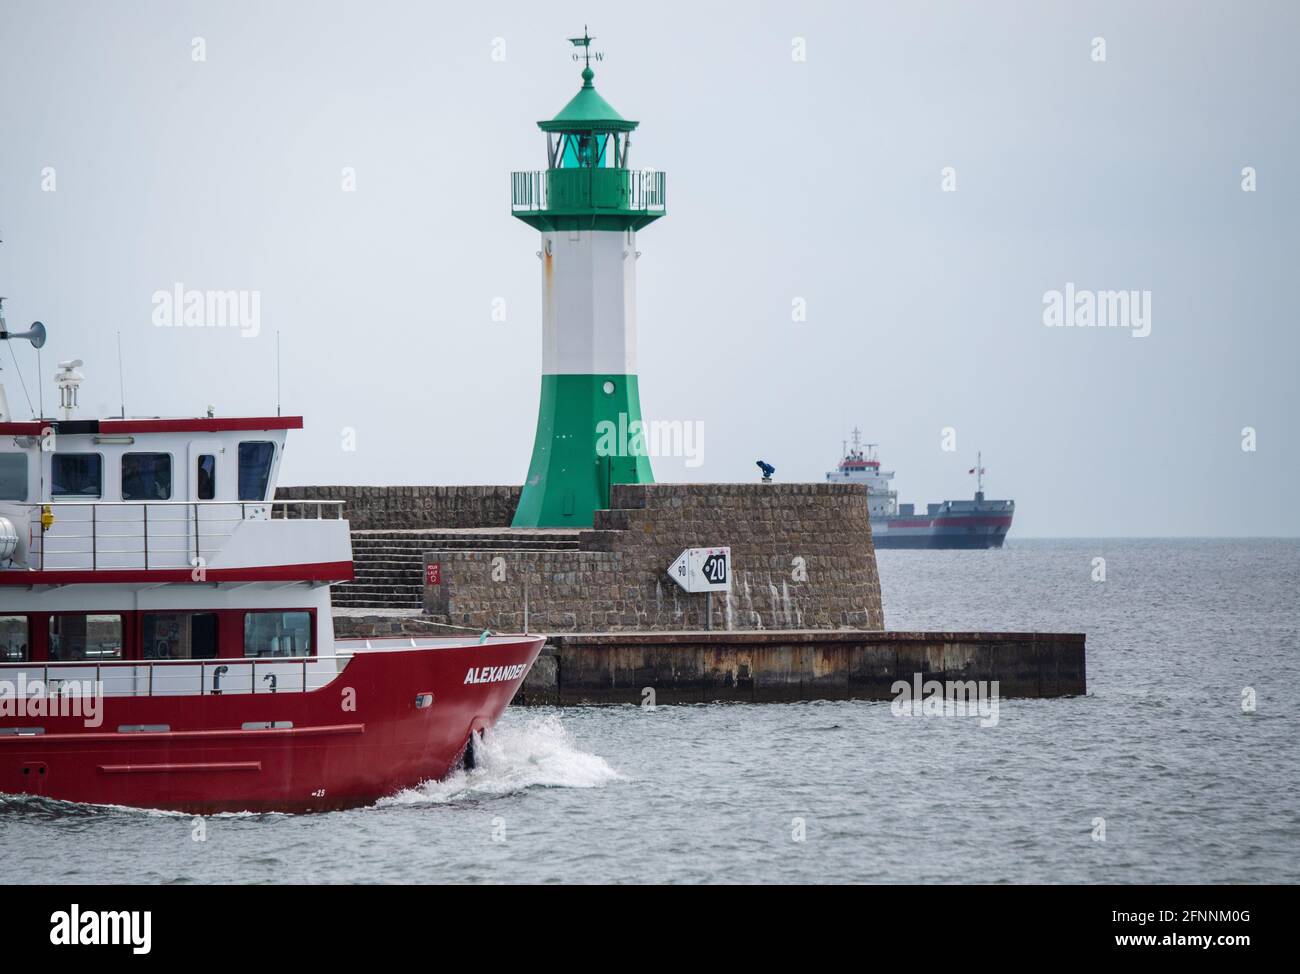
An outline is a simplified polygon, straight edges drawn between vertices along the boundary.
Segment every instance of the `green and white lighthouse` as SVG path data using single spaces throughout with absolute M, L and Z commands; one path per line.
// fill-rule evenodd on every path
M 590 527 L 594 510 L 608 506 L 610 484 L 654 481 L 644 442 L 636 365 L 636 231 L 665 214 L 664 173 L 629 169 L 630 136 L 639 123 L 623 118 L 593 87 L 591 39 L 585 35 L 571 40 L 585 55 L 581 89 L 553 119 L 537 123 L 546 138 L 547 170 L 512 173 L 512 214 L 541 232 L 543 326 L 541 402 L 532 457 L 513 527 Z

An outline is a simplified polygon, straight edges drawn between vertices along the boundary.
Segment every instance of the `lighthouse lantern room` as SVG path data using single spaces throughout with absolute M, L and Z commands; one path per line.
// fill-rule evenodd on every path
M 513 523 L 515 527 L 591 527 L 595 510 L 608 507 L 611 484 L 654 481 L 644 442 L 635 356 L 637 231 L 665 214 L 663 172 L 629 169 L 630 138 L 639 123 L 624 118 L 594 89 L 591 61 L 591 37 L 570 39 L 584 54 L 581 89 L 554 118 L 537 123 L 546 138 L 547 170 L 512 173 L 512 214 L 540 232 L 543 300 L 543 369 L 538 423 L 531 462 Z

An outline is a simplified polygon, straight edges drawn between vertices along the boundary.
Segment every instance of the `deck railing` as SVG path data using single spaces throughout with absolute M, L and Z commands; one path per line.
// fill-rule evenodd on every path
M 131 697 L 296 693 L 318 689 L 332 682 L 352 655 L 287 658 L 277 657 L 189 660 L 96 660 L 0 663 L 0 686 L 5 686 L 15 700 L 40 695 L 47 699 L 70 695 L 66 687 L 82 691 L 77 696 L 93 695 Z
M 340 519 L 343 513 L 344 500 L 311 500 L 281 501 L 89 501 L 61 500 L 13 506 L 24 508 L 31 539 L 26 559 L 27 567 L 38 569 L 136 569 L 198 567 L 207 564 L 224 546 L 239 525 L 247 521 L 291 519 Z

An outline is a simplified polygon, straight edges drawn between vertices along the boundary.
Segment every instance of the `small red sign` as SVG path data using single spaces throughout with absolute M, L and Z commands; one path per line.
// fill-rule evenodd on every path
M 426 564 L 425 569 L 426 581 L 426 585 L 431 586 L 439 585 L 441 581 L 440 563 L 435 562 Z

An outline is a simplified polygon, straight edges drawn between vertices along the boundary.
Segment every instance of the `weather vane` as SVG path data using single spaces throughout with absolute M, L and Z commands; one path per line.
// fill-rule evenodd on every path
M 584 33 L 582 37 L 568 38 L 574 46 L 583 48 L 583 56 L 585 60 L 585 67 L 589 69 L 592 53 L 590 49 L 590 44 L 595 39 L 588 35 L 588 30 L 587 25 L 584 25 Z M 597 53 L 597 60 L 600 60 L 600 55 Z

